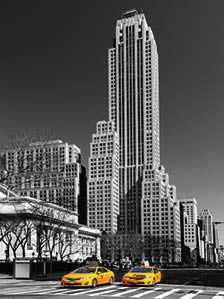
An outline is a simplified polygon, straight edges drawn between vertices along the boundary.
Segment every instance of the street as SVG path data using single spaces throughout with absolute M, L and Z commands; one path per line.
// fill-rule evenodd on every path
M 180 285 L 159 284 L 155 287 L 125 287 L 119 282 L 117 282 L 112 285 L 107 285 L 99 286 L 94 289 L 90 288 L 62 288 L 59 281 L 47 281 L 17 280 L 10 278 L 12 279 L 0 279 L 0 298 L 39 298 L 43 299 L 55 296 L 62 298 L 82 298 L 80 299 L 89 298 L 87 299 L 94 298 L 108 299 L 109 297 L 114 298 L 145 298 L 149 299 L 153 298 L 160 299 L 166 298 L 167 299 L 189 299 L 193 298 L 198 299 L 224 299 L 224 288 L 219 287 L 219 288 L 200 286 Z

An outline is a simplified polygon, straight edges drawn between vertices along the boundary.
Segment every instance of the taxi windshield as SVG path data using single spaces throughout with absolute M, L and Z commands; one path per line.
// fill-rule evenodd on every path
M 84 273 L 82 274 L 89 273 L 95 273 L 96 272 L 96 268 L 79 268 L 75 270 L 71 273 Z
M 130 272 L 137 273 L 152 273 L 152 268 L 144 268 L 137 267 L 133 268 Z

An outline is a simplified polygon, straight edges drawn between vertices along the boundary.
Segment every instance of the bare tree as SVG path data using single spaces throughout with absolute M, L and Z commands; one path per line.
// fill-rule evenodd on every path
M 22 256 L 25 257 L 26 255 L 26 248 L 29 241 L 31 235 L 34 230 L 34 227 L 33 222 L 28 219 L 26 219 L 23 214 L 19 214 L 15 215 L 5 215 L 1 216 L 0 221 L 0 242 L 3 242 L 7 248 L 11 249 L 15 259 L 17 256 L 17 251 L 21 246 Z
M 139 259 L 141 259 L 143 254 L 144 246 L 144 240 L 141 234 L 123 234 L 119 233 L 115 234 L 108 234 L 104 233 L 103 235 L 102 233 L 102 241 L 101 252 L 103 257 L 105 258 L 109 256 L 110 256 L 111 260 L 117 259 L 120 260 L 122 256 L 123 257 L 130 257 L 133 261 L 138 258 Z
M 146 256 L 148 259 L 150 263 L 156 263 L 159 267 L 163 264 L 167 264 L 174 261 L 175 260 L 175 256 L 177 249 L 181 247 L 181 243 L 171 239 L 165 236 L 151 236 L 149 235 L 145 237 L 145 250 Z
M 10 205 L 15 208 L 15 213 L 13 221 L 9 218 L 0 220 L 0 240 L 12 250 L 15 258 L 19 248 L 21 248 L 24 258 L 26 253 L 27 244 L 32 242 L 32 246 L 38 253 L 38 258 L 42 257 L 44 250 L 49 253 L 51 261 L 56 248 L 60 256 L 64 258 L 68 250 L 75 251 L 70 249 L 74 240 L 72 224 L 67 221 L 66 211 L 58 208 L 47 207 L 42 201 L 34 202 L 30 201 L 30 208 L 28 214 L 25 210 L 23 214 L 16 210 L 17 206 L 18 200 L 11 200 Z M 11 190 L 16 190 L 16 192 L 26 193 L 26 189 L 34 191 L 35 185 L 39 185 L 41 179 L 45 178 L 51 182 L 51 186 L 57 187 L 62 190 L 64 187 L 64 193 L 69 191 L 62 185 L 66 183 L 60 179 L 60 174 L 56 175 L 47 164 L 48 155 L 47 151 L 41 151 L 49 141 L 49 134 L 41 135 L 22 133 L 13 137 L 9 144 L 0 147 L 0 188 L 2 183 L 6 189 L 12 194 Z M 36 146 L 36 141 L 40 141 L 40 154 L 36 153 L 33 156 L 32 147 L 34 141 Z M 57 204 L 60 205 L 59 199 L 52 198 L 49 190 L 49 197 L 44 199 L 45 201 L 54 202 L 57 200 Z M 33 242 L 30 237 L 34 232 L 37 233 L 37 242 Z M 65 230 L 69 231 L 69 240 L 63 236 Z M 10 154 L 12 158 L 10 164 L 7 160 Z M 61 198 L 68 196 L 62 192 Z M 31 183 L 34 188 L 29 187 Z M 61 169 L 62 173 L 65 170 Z
M 27 246 L 30 247 L 37 252 L 38 260 L 42 259 L 44 253 L 48 253 L 51 262 L 54 254 L 59 253 L 62 259 L 68 254 L 74 254 L 77 250 L 74 246 L 74 242 L 78 240 L 75 237 L 76 221 L 74 220 L 72 212 L 69 212 L 62 208 L 42 201 L 29 198 L 24 198 L 21 200 L 14 199 L 14 205 L 12 198 L 9 204 L 12 210 L 5 214 L 0 214 L 0 241 L 12 251 L 15 259 L 17 257 L 19 248 L 22 253 L 22 257 L 26 257 Z
M 40 141 L 43 145 L 47 143 L 50 139 L 51 133 L 44 134 L 42 135 L 38 134 L 22 132 L 12 136 L 8 144 L 4 144 L 0 145 L 0 184 L 4 184 L 9 190 L 14 190 L 20 188 L 22 184 L 28 183 L 32 181 L 38 180 L 43 173 L 43 165 L 41 162 L 40 157 L 36 156 L 33 159 L 26 151 L 30 144 Z M 11 155 L 13 163 L 7 163 L 7 155 Z M 30 174 L 35 170 L 35 176 Z
M 143 236 L 140 234 L 106 234 L 105 232 L 102 236 L 101 248 L 102 258 L 105 259 L 109 257 L 112 261 L 115 259 L 121 260 L 121 257 L 129 257 L 133 261 L 138 260 L 143 260 L 145 257 L 149 262 L 151 264 L 156 264 L 160 266 L 165 263 L 169 263 L 175 260 L 175 255 L 177 251 L 180 247 L 180 243 L 170 239 L 164 236 L 150 236 L 152 235 Z

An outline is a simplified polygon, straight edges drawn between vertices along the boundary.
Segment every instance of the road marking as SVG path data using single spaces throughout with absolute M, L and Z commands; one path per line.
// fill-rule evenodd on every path
M 202 290 L 196 290 L 198 291 L 194 291 L 183 296 L 178 299 L 190 299 L 203 292 Z
M 113 292 L 119 289 L 123 289 L 123 287 L 121 288 L 116 288 L 116 290 L 115 289 L 103 291 L 104 292 L 93 293 L 95 294 L 91 294 L 88 296 L 97 296 L 103 294 L 109 293 Z
M 109 287 L 103 287 L 96 290 L 96 289 L 91 290 L 82 292 L 79 292 L 74 294 L 70 294 L 68 295 L 75 296 L 85 294 L 93 292 L 107 289 L 111 288 L 115 288 L 115 286 L 111 286 Z
M 28 290 L 32 290 L 35 288 L 33 287 L 29 287 L 31 286 L 23 288 L 19 287 L 13 288 L 13 287 L 9 289 L 0 291 L 0 294 L 5 294 L 3 293 L 7 292 L 7 294 L 11 294 L 13 292 L 22 291 L 23 289 L 23 292 L 30 291 Z M 40 286 L 36 286 L 37 287 L 35 287 L 37 291 L 38 289 L 42 287 Z
M 157 288 L 153 290 L 150 290 L 140 293 L 136 295 L 130 297 L 136 298 L 139 298 L 143 296 L 154 292 L 163 288 Z
M 37 291 L 39 292 L 35 293 L 39 295 L 40 294 L 45 294 L 46 293 L 47 294 L 60 291 L 60 289 L 56 288 L 57 289 L 53 288 L 55 289 L 50 290 L 46 292 L 46 291 L 41 290 L 41 292 Z M 62 288 L 61 290 L 63 290 Z
M 4 294 L 6 292 L 10 292 L 19 290 L 23 289 L 20 287 L 14 287 L 8 288 L 9 287 L 6 288 L 1 290 L 0 293 L 0 294 Z M 25 289 L 30 289 L 30 285 L 29 287 L 23 288 Z
M 134 289 L 133 289 L 118 293 L 111 295 L 111 297 L 120 297 L 124 295 L 122 294 L 126 294 L 137 291 L 145 287 L 139 287 Z
M 15 291 L 8 293 L 11 295 L 25 294 L 30 293 L 34 293 L 40 291 L 36 289 L 37 290 L 33 290 L 33 287 L 32 290 L 28 290 L 17 292 L 13 292 Z M 51 288 L 49 289 L 45 289 L 45 291 L 53 289 Z
M 159 299 L 169 296 L 171 294 L 176 292 L 180 290 L 181 289 L 173 289 L 169 291 L 155 297 L 155 298 L 159 298 Z
M 224 299 L 224 291 L 221 291 L 217 293 L 212 299 Z M 221 295 L 221 296 L 220 297 L 220 295 Z
M 80 288 L 76 289 L 64 290 L 62 288 L 61 292 L 54 293 L 54 295 L 59 295 L 68 294 L 72 292 L 74 293 L 75 292 L 80 292 L 80 290 L 84 290 L 84 288 Z

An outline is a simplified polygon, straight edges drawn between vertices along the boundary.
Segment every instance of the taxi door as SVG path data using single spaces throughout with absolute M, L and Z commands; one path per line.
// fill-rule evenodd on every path
M 103 269 L 104 279 L 105 277 L 105 282 L 103 283 L 109 283 L 111 275 L 109 271 L 105 268 L 101 268 Z
M 159 282 L 160 282 L 161 278 L 161 273 L 158 268 L 155 268 L 154 271 L 155 275 L 155 279 L 156 283 Z
M 100 267 L 101 268 L 98 268 L 97 272 L 97 276 L 98 284 L 104 284 L 106 280 L 105 281 L 105 276 L 104 269 Z

